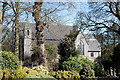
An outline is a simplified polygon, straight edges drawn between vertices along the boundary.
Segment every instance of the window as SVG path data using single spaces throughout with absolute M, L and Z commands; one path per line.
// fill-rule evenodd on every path
M 80 41 L 79 45 L 78 46 L 78 50 L 80 51 L 80 55 L 84 55 L 84 45 L 83 41 Z
M 27 30 L 27 35 L 29 35 L 29 30 Z
M 92 57 L 94 57 L 94 53 L 92 51 L 91 56 Z

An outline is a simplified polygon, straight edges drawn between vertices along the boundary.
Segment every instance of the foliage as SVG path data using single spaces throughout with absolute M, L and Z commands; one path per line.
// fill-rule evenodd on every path
M 58 47 L 58 51 L 60 52 L 58 52 L 62 59 L 64 58 L 65 59 L 71 56 L 77 56 L 78 54 L 76 51 L 74 41 L 70 40 L 72 39 L 66 38 L 64 39 L 60 42 L 60 43 Z
M 112 63 L 112 61 L 111 57 L 113 53 L 114 46 L 113 42 L 111 45 L 109 41 L 108 43 L 109 40 L 107 38 L 108 42 L 107 40 L 108 44 L 104 45 L 103 43 L 102 48 L 102 56 L 101 56 L 103 63 L 104 61 L 108 62 L 107 66 L 109 63 Z M 106 43 L 105 40 L 104 42 Z M 107 36 L 108 36 L 108 35 L 107 34 Z
M 112 60 L 111 56 L 113 55 L 113 51 L 115 46 L 115 42 L 119 42 L 117 40 L 117 35 L 115 33 L 111 32 L 108 32 L 104 34 L 102 33 L 98 35 L 96 35 L 98 41 L 100 42 L 101 46 L 101 54 L 102 52 L 101 59 L 103 61 L 101 61 L 104 67 L 104 68 L 105 71 L 103 72 L 107 71 L 105 72 L 110 72 L 110 67 L 112 67 Z M 104 75 L 104 74 L 103 73 L 103 75 Z
M 94 72 L 93 68 L 92 70 L 90 66 L 91 65 L 85 64 L 84 65 L 82 69 L 79 74 L 81 75 L 81 79 L 86 78 L 94 78 L 95 77 Z
M 31 55 L 31 61 L 36 63 L 36 65 L 45 65 L 46 66 L 47 65 L 47 55 L 46 55 L 46 51 L 42 52 L 44 47 L 45 48 L 44 46 L 43 48 L 40 48 L 40 46 L 36 45 L 36 44 L 32 45 L 32 50 L 31 50 L 34 53 Z M 41 52 L 42 52 L 42 53 Z
M 30 75 L 24 78 L 23 80 L 34 80 L 36 77 L 38 79 L 39 77 L 39 80 L 57 80 L 55 78 L 49 75 L 45 74 L 33 74 L 35 75 Z
M 19 60 L 17 56 L 16 56 L 11 52 L 2 51 L 2 69 L 6 69 L 6 68 L 14 70 L 19 68 Z
M 10 75 L 9 69 L 4 69 L 3 71 L 2 69 L 3 75 L 3 76 L 6 80 L 7 79 L 11 76 Z
M 0 80 L 2 79 L 3 75 L 3 73 L 1 69 L 0 71 Z
M 57 66 L 56 67 L 57 63 L 57 59 L 58 55 L 57 46 L 54 44 L 45 44 L 45 48 L 47 53 L 47 57 L 48 65 L 49 69 L 55 69 Z
M 82 71 L 80 70 L 83 69 L 83 65 L 87 64 L 92 68 L 90 69 L 94 69 L 94 65 L 93 62 L 86 58 L 80 57 L 71 57 L 69 58 L 65 61 L 63 62 L 62 67 L 63 70 L 72 71 L 73 70 L 78 72 Z
M 120 71 L 120 43 L 114 48 L 114 52 L 112 56 L 113 67 L 116 68 L 116 72 L 117 70 L 116 74 L 117 76 Z
M 2 65 L 1 67 L 2 63 L 2 54 L 1 54 L 0 55 L 0 69 L 2 69 Z M 0 54 L 1 52 L 1 51 L 0 49 Z
M 45 47 L 47 51 L 47 60 L 51 62 L 55 61 L 55 60 L 57 57 L 57 46 L 54 44 L 45 44 Z
M 38 73 L 43 74 L 48 74 L 48 70 L 47 67 L 46 67 L 42 65 L 39 65 L 32 68 L 32 69 L 37 71 Z
M 16 78 L 20 78 L 21 79 L 29 75 L 38 74 L 38 72 L 34 70 L 30 69 L 26 67 L 19 69 L 15 71 L 11 72 L 11 77 L 12 79 Z
M 78 74 L 76 71 L 58 71 L 56 72 L 52 71 L 48 74 L 50 75 L 56 78 L 56 79 L 63 80 L 72 80 L 70 79 L 74 80 L 72 79 L 77 80 L 80 78 L 79 72 Z
M 45 65 L 46 66 L 47 65 L 47 61 L 46 57 L 47 57 L 45 52 L 44 49 L 45 51 L 44 40 L 45 42 L 44 38 L 44 34 L 43 33 L 45 24 L 44 23 L 42 20 L 42 19 L 41 15 L 40 15 L 43 2 L 34 2 L 33 9 L 32 7 L 33 12 L 32 10 L 32 15 L 34 18 L 35 24 L 36 36 L 35 34 L 36 43 L 35 43 L 37 47 L 36 46 L 37 51 L 38 52 L 36 52 L 38 56 L 36 57 L 35 55 L 36 60 L 34 60 L 38 62 L 38 65 Z
M 77 36 L 78 32 L 79 31 L 74 30 L 72 31 L 71 31 L 69 35 L 68 35 L 62 40 L 61 41 L 59 45 L 58 46 L 58 54 L 59 54 L 61 58 L 60 59 L 60 63 L 61 63 L 71 56 L 78 56 L 79 52 L 77 50 L 76 52 L 75 44 L 75 40 Z
M 95 76 L 100 76 L 98 77 L 105 76 L 105 73 L 104 75 L 105 71 L 103 71 L 103 65 L 98 63 L 94 63 L 94 66 Z
M 23 67 L 20 68 L 16 70 L 12 70 L 6 69 L 2 70 L 4 74 L 5 75 L 3 75 L 5 79 L 22 79 L 27 76 L 30 75 L 37 74 L 39 73 L 35 70 L 30 69 L 26 67 L 21 68 Z

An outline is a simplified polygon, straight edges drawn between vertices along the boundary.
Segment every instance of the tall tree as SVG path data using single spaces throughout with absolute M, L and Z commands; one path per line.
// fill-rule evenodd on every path
M 2 8 L 0 11 L 0 35 L 2 32 Z M 0 44 L 0 51 L 1 49 L 1 43 Z M 0 40 L 1 42 L 1 37 L 0 36 Z
M 102 52 L 102 57 L 105 68 L 106 69 L 110 71 L 110 67 L 112 67 L 112 61 L 111 57 L 113 53 L 113 50 L 116 44 L 118 44 L 120 39 L 120 2 L 119 2 L 112 0 L 111 1 L 105 2 L 89 2 L 89 11 L 88 13 L 82 12 L 78 12 L 77 16 L 76 21 L 77 26 L 79 27 L 81 31 L 87 31 L 85 30 L 92 31 L 95 35 L 95 36 L 101 44 L 102 50 L 101 48 Z
M 89 12 L 92 14 L 94 13 L 94 17 L 96 18 L 96 21 L 92 19 L 91 21 L 96 25 L 99 26 L 96 28 L 100 29 L 98 28 L 105 28 L 109 31 L 115 32 L 120 35 L 120 23 L 119 25 L 120 21 L 120 2 L 118 2 L 113 0 L 109 2 L 102 2 L 98 3 L 100 2 L 96 3 L 90 3 L 90 8 L 93 9 Z
M 79 24 L 77 25 L 81 26 L 85 27 L 85 28 L 94 30 L 103 29 L 103 27 L 105 32 L 105 30 L 111 32 L 115 32 L 120 35 L 120 2 L 116 2 L 112 1 L 114 2 L 89 2 L 89 12 L 87 13 L 82 12 L 78 12 L 77 21 Z
M 19 13 L 20 7 L 20 2 L 16 2 L 15 5 L 16 9 L 15 16 L 15 55 L 19 56 L 20 51 L 19 50 L 19 45 L 20 47 L 19 40 L 19 21 L 20 11 Z
M 43 33 L 45 24 L 43 22 L 41 16 L 41 9 L 43 2 L 34 2 L 33 10 L 32 15 L 33 13 L 32 17 L 33 16 L 36 23 L 36 28 L 35 26 L 36 32 L 36 42 L 37 48 L 36 46 L 37 50 L 35 54 L 37 56 L 34 56 L 38 59 L 36 59 L 39 65 L 42 65 L 47 66 L 47 63 L 45 50 L 44 41 L 44 37 Z
M 75 44 L 75 40 L 79 32 L 80 31 L 76 30 L 76 25 L 75 27 L 74 25 L 73 30 L 71 30 L 71 32 L 67 35 L 66 36 L 64 39 L 62 39 L 58 46 L 58 53 L 60 56 L 59 64 L 60 63 L 61 64 L 70 57 L 74 57 L 79 55 L 80 52 L 77 50 L 76 51 Z M 61 65 L 60 64 L 60 66 L 61 66 Z
M 113 66 L 116 70 L 116 74 L 118 77 L 120 70 L 120 60 L 119 55 L 120 57 L 120 43 L 114 48 L 114 52 L 112 56 Z
M 20 2 L 19 1 L 17 2 L 8 2 L 4 1 L 4 2 L 1 1 L 2 4 L 3 2 L 3 12 L 2 16 L 3 14 L 2 20 L 3 18 L 3 26 L 4 24 L 3 28 L 3 32 L 4 34 L 3 39 L 3 43 L 2 41 L 3 45 L 3 48 L 4 50 L 13 51 L 15 54 L 16 55 L 19 57 L 20 52 L 19 45 L 20 47 L 19 40 L 19 31 L 20 33 L 19 28 L 20 28 L 19 23 L 20 9 Z M 12 45 L 12 41 L 13 39 L 13 43 Z M 9 49 L 5 49 L 5 47 L 7 48 Z M 11 25 L 13 26 L 10 26 Z M 10 27 L 12 28 L 9 28 Z

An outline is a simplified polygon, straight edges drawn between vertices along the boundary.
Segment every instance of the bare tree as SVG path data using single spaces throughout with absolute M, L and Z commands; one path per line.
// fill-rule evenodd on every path
M 1 2 L 6 4 L 4 5 L 8 5 L 4 7 L 9 9 L 7 10 L 10 10 L 11 8 L 12 13 L 10 14 L 9 12 L 7 16 L 5 13 L 5 16 L 3 18 L 5 22 L 3 23 L 8 26 L 10 24 L 12 24 L 12 30 L 8 29 L 9 31 L 14 33 L 15 31 L 15 34 L 12 34 L 16 36 L 12 38 L 16 38 L 12 41 L 13 43 L 13 45 L 15 45 L 13 49 L 13 52 L 14 50 L 15 54 L 18 54 L 19 52 L 19 45 L 20 47 L 19 38 L 19 31 L 20 33 L 19 26 L 20 28 L 19 23 L 21 15 L 22 17 L 21 13 L 21 10 L 29 14 L 31 14 L 32 11 L 32 16 L 34 17 L 34 21 L 37 23 L 35 23 L 36 25 L 35 30 L 36 28 L 36 40 L 35 38 L 36 42 L 37 48 L 36 47 L 37 51 L 35 55 L 38 57 L 36 58 L 38 63 L 44 65 L 48 64 L 47 63 L 45 50 L 44 43 L 44 37 L 43 33 L 46 23 L 49 23 L 54 21 L 55 23 L 55 19 L 57 22 L 57 20 L 59 17 L 60 16 L 56 16 L 58 15 L 54 13 L 60 11 L 67 9 L 67 8 L 65 7 L 66 3 L 52 3 L 47 2 L 49 3 L 39 2 L 34 2 L 34 5 L 32 2 L 29 6 L 28 3 L 22 3 L 22 4 L 18 2 Z M 58 6 L 56 7 L 57 6 L 53 7 L 43 7 L 43 3 L 46 4 L 50 4 L 54 6 L 54 4 L 55 4 Z M 33 8 L 31 7 L 32 5 L 33 7 Z M 24 4 L 26 5 L 23 5 Z M 61 6 L 63 7 L 60 7 Z
M 61 8 L 58 7 L 63 6 L 67 5 L 66 4 L 62 3 L 55 3 L 59 5 L 55 8 L 47 9 L 46 10 L 43 6 L 42 8 L 43 2 L 34 2 L 33 10 L 32 15 L 33 16 L 36 23 L 36 29 L 35 27 L 36 31 L 36 43 L 37 47 L 36 48 L 37 52 L 35 54 L 37 58 L 37 61 L 39 65 L 45 65 L 46 67 L 47 63 L 46 56 L 44 43 L 45 39 L 44 41 L 44 34 L 43 36 L 44 29 L 47 23 L 48 24 L 51 20 L 52 22 L 56 20 L 51 19 L 50 15 L 51 16 L 54 16 L 55 12 L 67 9 L 65 7 Z M 53 3 L 49 3 L 47 4 L 51 4 Z M 41 15 L 42 14 L 44 15 Z
M 19 57 L 20 51 L 19 47 L 20 49 L 19 38 L 19 31 L 20 33 L 19 28 L 20 28 L 19 23 L 20 9 L 20 2 L 7 2 L 5 1 L 0 3 L 4 4 L 3 5 L 3 12 L 2 10 L 3 14 L 2 12 L 3 17 L 2 15 L 3 23 L 3 35 L 2 40 L 3 46 L 2 44 L 3 48 L 6 50 L 8 50 L 4 48 L 6 46 L 8 46 L 6 47 L 10 50 L 8 51 L 13 51 L 15 54 L 16 55 Z M 8 45 L 6 45 L 5 46 L 6 42 L 8 42 Z M 12 25 L 11 28 L 10 27 L 9 29 L 10 25 Z
M 20 28 L 19 23 L 19 19 L 20 13 L 19 12 L 20 4 L 21 3 L 17 2 L 15 4 L 16 9 L 15 16 L 15 55 L 19 56 L 19 52 L 20 54 L 19 49 L 19 45 L 20 47 L 19 40 L 19 26 Z
M 82 31 L 87 31 L 85 30 L 92 31 L 95 35 L 95 36 L 100 43 L 101 43 L 102 53 L 102 58 L 104 66 L 110 71 L 109 68 L 112 67 L 112 62 L 111 55 L 113 54 L 113 50 L 116 45 L 120 42 L 120 2 L 115 2 L 112 0 L 110 1 L 112 2 L 107 1 L 109 2 L 89 2 L 89 11 L 88 13 L 82 12 L 78 12 L 76 20 L 76 24 L 80 29 Z
M 86 13 L 78 12 L 78 21 L 76 22 L 81 23 L 78 25 L 86 27 L 88 29 L 94 30 L 103 29 L 104 27 L 104 31 L 106 28 L 106 31 L 110 31 L 115 32 L 120 35 L 120 2 L 89 2 L 89 9 L 90 9 L 89 13 Z

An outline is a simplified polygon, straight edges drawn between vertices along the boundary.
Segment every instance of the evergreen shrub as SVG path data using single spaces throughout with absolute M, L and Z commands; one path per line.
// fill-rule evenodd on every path
M 31 69 L 35 70 L 40 74 L 48 74 L 48 70 L 47 67 L 46 67 L 42 65 L 39 65 L 34 67 Z
M 0 71 L 0 80 L 2 79 L 3 75 L 3 73 L 1 69 Z
M 33 75 L 34 73 L 34 75 L 39 73 L 35 70 L 30 69 L 26 67 L 21 68 L 23 67 L 20 67 L 20 68 L 16 70 L 12 70 L 6 69 L 2 70 L 4 74 L 4 76 L 3 74 L 4 78 L 9 80 L 10 79 L 16 79 L 14 80 L 21 79 L 22 80 L 23 78 L 29 75 Z
M 63 70 L 71 71 L 75 70 L 74 71 L 78 72 L 82 79 L 83 78 L 91 78 L 95 77 L 94 74 L 94 63 L 88 59 L 87 58 L 79 57 L 71 57 L 69 58 L 65 61 L 63 62 L 62 67 Z
M 95 75 L 96 77 L 100 77 L 105 76 L 105 71 L 103 71 L 103 65 L 98 63 L 94 63 L 94 67 Z
M 14 70 L 18 69 L 20 65 L 18 57 L 11 52 L 4 51 L 0 52 L 2 53 L 2 69 L 7 69 L 5 68 L 9 69 Z
M 59 80 L 79 80 L 80 78 L 79 72 L 78 74 L 76 71 L 60 71 L 54 72 L 56 71 L 52 71 L 48 74 L 54 77 Z
M 87 58 L 79 57 L 70 57 L 65 61 L 63 62 L 62 66 L 62 70 L 73 71 L 71 70 L 79 72 L 82 71 L 80 70 L 84 68 L 82 67 L 86 64 L 87 64 L 92 68 L 90 69 L 94 69 L 94 63 L 88 59 Z
M 91 69 L 90 65 L 86 64 L 85 63 L 82 69 L 79 73 L 81 77 L 81 79 L 88 78 L 88 79 L 91 78 L 95 78 L 94 70 L 92 69 Z

